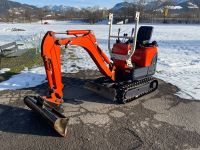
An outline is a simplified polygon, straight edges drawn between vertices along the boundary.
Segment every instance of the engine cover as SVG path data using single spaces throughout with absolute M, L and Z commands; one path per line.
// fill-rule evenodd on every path
M 135 52 L 132 57 L 132 63 L 139 67 L 147 67 L 151 66 L 153 59 L 157 53 L 157 47 L 155 46 L 145 46 L 136 49 Z M 114 54 L 123 55 L 121 56 L 126 56 L 131 49 L 131 44 L 121 43 L 117 43 L 113 45 L 112 52 Z M 120 69 L 122 70 L 126 70 L 128 67 L 126 61 L 127 60 L 119 60 L 121 59 L 112 58 L 113 61 L 115 66 Z

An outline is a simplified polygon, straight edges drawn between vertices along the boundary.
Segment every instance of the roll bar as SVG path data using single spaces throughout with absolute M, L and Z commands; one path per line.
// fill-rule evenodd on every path
M 120 38 L 129 39 L 133 39 L 132 48 L 129 52 L 127 56 L 122 56 L 124 57 L 118 56 L 117 55 L 118 59 L 120 57 L 126 60 L 127 62 L 128 67 L 132 68 L 133 67 L 131 59 L 134 53 L 136 48 L 137 38 L 138 31 L 139 27 L 139 22 L 140 12 L 136 12 L 135 19 L 135 26 L 134 35 L 130 36 L 121 36 L 117 35 L 119 36 L 112 35 L 113 18 L 113 14 L 111 12 L 109 15 L 109 23 L 108 21 L 109 26 L 109 30 L 108 45 L 109 52 L 112 57 L 113 53 L 112 55 L 111 42 L 111 38 Z M 116 54 L 113 55 L 116 56 Z

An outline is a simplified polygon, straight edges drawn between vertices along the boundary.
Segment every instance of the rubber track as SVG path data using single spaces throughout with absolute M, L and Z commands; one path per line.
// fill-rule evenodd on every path
M 142 80 L 136 81 L 132 83 L 131 83 L 121 86 L 120 87 L 118 90 L 117 101 L 120 103 L 127 103 L 132 101 L 140 97 L 150 93 L 156 90 L 158 86 L 158 82 L 155 78 L 151 77 L 143 79 Z M 145 86 L 148 82 L 149 86 L 149 90 L 144 92 L 129 99 L 126 99 L 125 97 L 127 92 L 130 90 L 136 89 L 143 86 L 144 84 Z M 155 88 L 150 88 L 150 84 L 154 82 L 157 82 L 157 84 Z

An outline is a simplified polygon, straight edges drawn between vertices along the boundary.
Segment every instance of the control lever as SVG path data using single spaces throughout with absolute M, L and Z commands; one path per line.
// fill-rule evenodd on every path
M 131 38 L 132 37 L 133 37 L 134 32 L 134 28 L 132 28 Z
M 126 33 L 124 33 L 124 38 L 123 40 L 124 44 L 127 36 L 128 38 L 128 34 Z
M 118 32 L 118 36 L 117 43 L 120 43 L 120 38 L 119 37 L 121 30 L 119 27 Z
M 131 37 L 133 37 L 134 32 L 134 28 L 132 28 Z M 133 39 L 129 39 L 129 42 L 132 43 L 133 43 Z

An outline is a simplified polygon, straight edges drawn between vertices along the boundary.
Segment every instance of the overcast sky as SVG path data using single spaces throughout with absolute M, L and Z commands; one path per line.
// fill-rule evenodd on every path
M 79 7 L 96 6 L 105 7 L 109 8 L 113 7 L 116 3 L 122 2 L 124 0 L 12 0 L 15 1 L 28 4 L 39 6 L 50 5 L 61 5 L 72 6 Z

